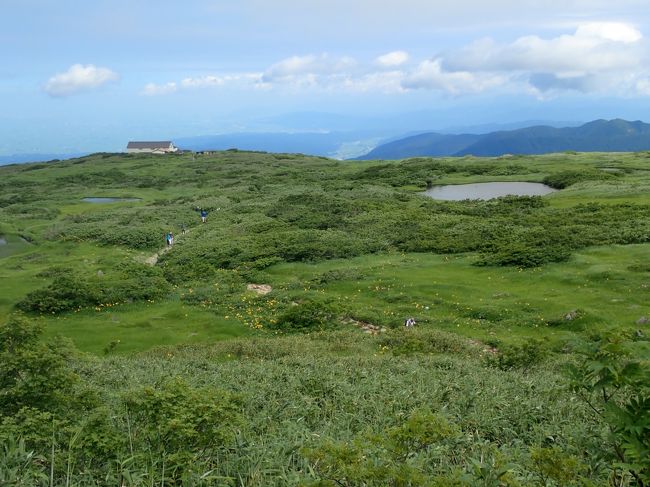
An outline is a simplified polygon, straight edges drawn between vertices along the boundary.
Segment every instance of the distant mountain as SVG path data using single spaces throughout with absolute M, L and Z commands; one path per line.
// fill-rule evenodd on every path
M 492 132 L 485 134 L 451 134 L 429 133 L 412 136 L 378 146 L 367 154 L 356 158 L 357 160 L 378 159 L 398 159 L 419 156 L 461 156 L 465 155 L 488 156 L 497 156 L 505 154 L 542 154 L 571 150 L 583 152 L 605 151 L 616 152 L 631 152 L 645 150 L 650 150 L 650 125 L 639 121 L 631 122 L 619 119 L 613 120 L 598 120 L 576 127 L 557 128 L 548 126 L 537 126 L 513 130 Z
M 466 134 L 457 135 L 453 134 L 425 133 L 412 136 L 390 142 L 377 147 L 364 156 L 358 157 L 357 160 L 370 159 L 398 159 L 415 156 L 429 156 L 434 157 L 454 154 L 477 142 L 482 135 Z
M 451 127 L 447 127 L 439 132 L 446 134 L 485 134 L 498 131 L 506 131 L 519 129 L 542 125 L 559 128 L 568 127 L 576 127 L 584 124 L 586 122 L 570 121 L 533 120 L 520 121 L 507 123 L 494 123 L 474 125 L 466 125 Z

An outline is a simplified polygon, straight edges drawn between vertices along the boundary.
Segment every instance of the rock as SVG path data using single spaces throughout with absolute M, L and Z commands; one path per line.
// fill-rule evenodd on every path
M 260 295 L 265 295 L 271 292 L 273 288 L 269 285 L 261 284 L 248 284 L 247 286 L 247 290 L 255 292 Z
M 506 292 L 497 292 L 492 295 L 493 298 L 497 298 L 508 297 L 510 296 L 510 293 Z
M 572 310 L 565 314 L 564 316 L 564 320 L 567 321 L 572 321 L 578 318 L 579 317 L 579 313 L 578 310 Z
M 641 316 L 636 322 L 636 324 L 642 325 L 650 323 L 650 319 L 648 317 L 644 316 Z

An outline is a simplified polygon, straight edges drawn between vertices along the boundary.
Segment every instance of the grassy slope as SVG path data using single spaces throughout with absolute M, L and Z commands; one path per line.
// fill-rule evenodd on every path
M 143 260 L 158 249 L 154 247 L 142 249 L 98 245 L 89 239 L 52 239 L 51 234 L 74 218 L 102 218 L 132 211 L 141 212 L 122 226 L 153 222 L 162 230 L 187 225 L 191 233 L 178 239 L 178 246 L 216 237 L 226 240 L 246 232 L 269 221 L 266 216 L 258 216 L 285 194 L 319 188 L 328 191 L 341 187 L 363 189 L 358 182 L 350 186 L 350 179 L 368 168 L 386 166 L 383 162 L 340 163 L 319 158 L 246 153 L 225 153 L 210 157 L 97 156 L 51 164 L 2 167 L 3 194 L 28 195 L 23 201 L 3 206 L 0 232 L 14 242 L 20 234 L 35 241 L 12 249 L 13 254 L 0 259 L 0 320 L 5 319 L 17 301 L 50 281 L 38 273 L 55 266 L 69 267 L 88 275 L 107 271 L 123 260 Z M 474 268 L 472 255 L 385 254 L 369 255 L 343 260 L 281 264 L 255 275 L 281 290 L 290 290 L 293 296 L 324 295 L 345 303 L 358 318 L 382 316 L 387 324 L 397 324 L 412 314 L 422 323 L 489 340 L 520 340 L 532 335 L 561 338 L 592 328 L 631 327 L 640 316 L 648 315 L 648 273 L 628 271 L 627 267 L 648 261 L 650 247 L 646 244 L 634 246 L 612 246 L 579 251 L 569 262 L 525 270 L 513 268 Z M 49 333 L 70 336 L 81 349 L 98 353 L 111 341 L 120 340 L 118 351 L 144 350 L 157 345 L 204 342 L 253 333 L 225 307 L 206 308 L 185 305 L 178 297 L 198 283 L 181 283 L 173 295 L 162 303 L 128 304 L 44 318 Z M 547 197 L 551 207 L 562 209 L 589 202 L 650 204 L 650 161 L 647 154 L 564 154 L 483 160 L 472 158 L 445 160 L 461 168 L 483 163 L 516 168 L 500 175 L 457 172 L 436 176 L 435 184 L 507 180 L 541 181 L 547 174 L 570 168 L 594 168 L 620 171 L 621 176 L 611 180 L 585 182 Z M 307 282 L 329 270 L 357 268 L 361 278 L 344 278 L 316 286 Z M 83 196 L 123 196 L 143 198 L 141 202 L 102 204 L 79 203 Z M 208 228 L 200 226 L 194 206 L 222 209 L 210 213 Z M 580 310 L 579 320 L 547 326 L 574 309 Z M 418 189 L 423 181 L 403 186 L 406 191 Z M 252 297 L 242 289 L 237 294 Z
M 570 482 L 583 475 L 586 485 L 630 484 L 629 477 L 617 478 L 606 427 L 568 387 L 563 366 L 576 358 L 566 340 L 609 329 L 636 329 L 638 317 L 649 314 L 650 244 L 592 246 L 573 252 L 569 261 L 531 268 L 475 266 L 476 253 L 407 252 L 391 238 L 431 212 L 443 224 L 431 238 L 465 225 L 464 238 L 486 220 L 505 224 L 529 216 L 526 209 L 468 203 L 434 203 L 416 194 L 430 177 L 437 183 L 519 180 L 536 181 L 564 169 L 614 167 L 624 172 L 615 179 L 583 182 L 545 198 L 550 206 L 531 211 L 540 217 L 594 202 L 631 205 L 635 225 L 644 226 L 650 185 L 647 154 L 557 155 L 497 160 L 462 159 L 445 161 L 461 171 L 426 172 L 432 161 L 343 163 L 299 156 L 226 152 L 207 158 L 97 156 L 49 165 L 40 164 L 0 168 L 0 234 L 17 243 L 21 234 L 33 241 L 0 256 L 0 322 L 4 321 L 19 300 L 52 282 L 52 271 L 62 267 L 91 282 L 115 282 L 116 270 L 126 262 L 142 262 L 161 249 L 164 231 L 185 224 L 189 230 L 157 265 L 172 283 L 171 293 L 163 299 L 114 305 L 110 302 L 56 315 L 35 316 L 47 325 L 46 334 L 69 336 L 82 351 L 92 352 L 65 363 L 77 373 L 75 401 L 65 398 L 53 417 L 27 411 L 28 417 L 3 418 L 0 438 L 15 430 L 37 454 L 30 467 L 43 474 L 41 485 L 68 485 L 170 485 L 169 459 L 179 453 L 182 466 L 210 480 L 183 481 L 183 485 L 388 485 L 408 467 L 419 480 L 404 485 L 505 485 L 549 485 L 532 458 L 539 447 L 551 448 L 568 465 Z M 348 323 L 336 331 L 280 336 L 253 327 L 306 298 L 328 301 L 349 317 L 397 328 L 377 335 L 365 334 Z M 327 249 L 344 252 L 359 242 L 389 241 L 383 250 L 342 258 L 280 263 L 254 267 L 277 235 L 294 247 L 278 246 L 283 252 Z M 465 336 L 496 345 L 543 339 L 562 353 L 503 370 L 489 365 L 494 352 Z M 231 395 L 235 394 L 240 421 L 203 423 L 204 407 Z M 231 442 L 207 452 L 193 444 L 192 413 L 198 413 L 198 437 L 212 439 L 212 431 L 237 431 Z M 427 447 L 410 449 L 423 428 L 408 426 L 419 414 L 435 429 Z M 135 196 L 140 202 L 95 205 L 78 202 L 83 196 Z M 160 429 L 181 425 L 190 429 L 179 445 L 160 440 Z M 448 438 L 438 439 L 434 414 L 444 416 L 456 432 Z M 247 253 L 252 257 L 221 270 L 206 264 L 218 253 L 223 262 Z M 270 283 L 274 291 L 265 298 L 245 290 L 247 282 Z M 179 397 L 155 401 L 179 380 L 189 385 Z M 393 454 L 395 433 L 405 429 L 406 455 Z M 132 401 L 151 405 L 151 415 L 134 419 Z M 405 316 L 415 316 L 421 326 L 405 332 L 399 325 Z M 31 461 L 0 454 L 0 460 L 27 468 Z M 195 206 L 210 208 L 209 223 L 201 226 Z M 117 344 L 114 355 L 97 358 L 110 343 Z M 51 389 L 38 372 L 33 387 Z M 364 480 L 344 480 L 346 469 Z M 337 241 L 354 234 L 340 250 Z M 492 166 L 491 173 L 480 173 L 481 165 Z M 413 239 L 426 230 L 420 227 L 410 234 Z M 576 309 L 576 320 L 562 318 Z M 118 234 L 124 244 L 107 241 Z M 323 225 L 330 230 L 314 231 L 313 225 Z M 50 434 L 55 419 L 63 424 Z M 605 231 L 591 220 L 594 232 Z

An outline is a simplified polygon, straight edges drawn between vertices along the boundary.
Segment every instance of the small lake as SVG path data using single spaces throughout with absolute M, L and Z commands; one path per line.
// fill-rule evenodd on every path
M 468 199 L 475 199 L 486 200 L 509 195 L 522 196 L 539 196 L 548 194 L 557 191 L 546 185 L 540 183 L 520 182 L 491 182 L 487 183 L 482 183 L 436 186 L 422 193 L 436 200 L 452 200 L 456 201 Z
M 141 201 L 141 198 L 134 198 L 112 197 L 86 197 L 81 200 L 89 203 L 97 203 L 101 204 L 103 203 L 126 202 L 132 202 Z
M 23 238 L 19 236 L 13 235 L 0 235 L 0 259 L 4 258 L 19 252 L 27 248 L 30 244 Z

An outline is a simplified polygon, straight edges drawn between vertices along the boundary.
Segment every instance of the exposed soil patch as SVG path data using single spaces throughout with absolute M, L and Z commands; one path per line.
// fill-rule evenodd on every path
M 487 353 L 494 355 L 496 355 L 499 353 L 497 348 L 488 345 L 478 340 L 471 339 L 467 341 L 472 345 L 482 350 L 482 352 Z
M 252 291 L 260 295 L 265 295 L 271 292 L 273 288 L 269 285 L 263 284 L 249 284 L 248 283 L 247 288 L 248 291 Z
M 367 322 L 356 320 L 352 318 L 348 318 L 345 322 L 350 324 L 363 330 L 364 332 L 375 335 L 386 331 L 386 327 L 381 327 Z

